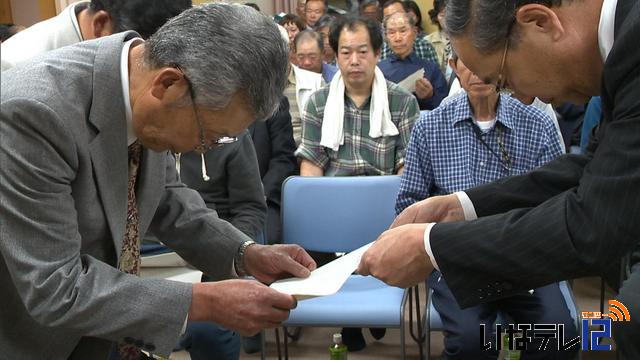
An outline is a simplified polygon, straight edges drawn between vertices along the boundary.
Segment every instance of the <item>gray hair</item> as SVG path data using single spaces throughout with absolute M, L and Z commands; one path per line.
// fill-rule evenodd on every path
M 411 27 L 415 26 L 416 22 L 416 21 L 415 17 L 411 14 L 407 12 L 395 12 L 383 18 L 383 25 L 385 29 L 387 28 L 387 24 L 389 20 L 396 17 L 396 16 L 403 17 L 404 17 L 407 22 Z
M 267 118 L 275 112 L 280 101 L 286 83 L 288 60 L 288 48 L 275 23 L 264 15 L 246 6 L 236 4 L 214 3 L 194 7 L 174 18 L 158 30 L 145 44 L 145 61 L 150 68 L 176 67 L 182 70 L 191 84 L 196 104 L 215 110 L 223 109 L 229 102 L 235 93 L 242 93 L 258 119 Z
M 308 41 L 315 41 L 321 53 L 324 49 L 323 34 L 316 32 L 312 30 L 305 30 L 300 32 L 295 36 L 294 41 L 294 45 L 297 50 L 299 42 Z
M 445 29 L 449 36 L 454 38 L 460 36 L 467 35 L 473 46 L 482 54 L 489 54 L 503 47 L 509 34 L 510 47 L 515 47 L 518 36 L 517 31 L 511 31 L 514 23 L 517 7 L 531 3 L 538 3 L 549 7 L 561 5 L 563 0 L 447 0 L 445 15 Z

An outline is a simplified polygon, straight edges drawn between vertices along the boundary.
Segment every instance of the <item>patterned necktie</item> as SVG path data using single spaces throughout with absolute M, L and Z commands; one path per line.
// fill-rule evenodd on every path
M 127 219 L 118 268 L 121 271 L 128 274 L 139 275 L 140 263 L 140 241 L 138 212 L 136 206 L 136 199 L 135 188 L 142 147 L 140 143 L 137 141 L 128 146 L 128 172 L 129 176 L 128 183 L 127 210 Z M 120 343 L 118 346 L 119 355 L 121 360 L 126 360 L 141 359 L 141 354 L 140 349 L 133 344 Z

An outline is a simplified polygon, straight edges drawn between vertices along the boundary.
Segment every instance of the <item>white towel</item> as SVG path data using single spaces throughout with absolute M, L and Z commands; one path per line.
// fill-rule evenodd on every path
M 344 102 L 345 86 L 340 72 L 337 72 L 330 84 L 330 89 L 324 111 L 321 133 L 320 145 L 331 149 L 337 151 L 340 145 L 344 145 Z M 392 121 L 389 109 L 387 89 L 386 81 L 383 74 L 376 65 L 370 104 L 369 133 L 370 138 L 377 138 L 383 136 L 394 136 L 399 134 L 398 129 Z

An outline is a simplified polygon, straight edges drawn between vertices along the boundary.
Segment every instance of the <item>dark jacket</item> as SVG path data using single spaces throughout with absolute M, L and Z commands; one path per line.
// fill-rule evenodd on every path
M 180 171 L 181 179 L 187 186 L 198 191 L 209 208 L 217 211 L 219 217 L 229 222 L 252 239 L 256 240 L 259 233 L 263 231 L 265 225 L 266 207 L 256 159 L 256 154 L 249 134 L 245 132 L 239 136 L 238 142 L 213 148 L 204 154 L 205 164 L 203 169 L 201 156 L 194 152 L 182 154 L 180 158 Z M 208 180 L 204 179 L 208 176 Z
M 289 104 L 287 98 L 283 96 L 277 111 L 273 116 L 265 121 L 256 121 L 249 127 L 249 131 L 252 137 L 258 160 L 259 167 L 268 206 L 275 206 L 280 207 L 281 187 L 283 182 L 287 177 L 298 173 L 298 165 L 294 153 L 296 149 L 291 122 L 291 117 L 289 111 Z

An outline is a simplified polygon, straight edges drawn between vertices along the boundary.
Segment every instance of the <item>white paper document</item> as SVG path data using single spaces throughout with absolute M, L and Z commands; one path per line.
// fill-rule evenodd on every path
M 357 268 L 364 253 L 373 243 L 372 242 L 345 255 L 311 272 L 309 278 L 293 278 L 281 280 L 272 283 L 270 287 L 278 291 L 295 296 L 299 300 L 312 297 L 333 295 L 340 289 L 349 277 Z
M 421 68 L 415 72 L 399 82 L 398 83 L 399 86 L 407 90 L 412 93 L 416 91 L 416 81 L 422 78 L 424 78 L 424 73 L 425 73 L 423 68 Z

